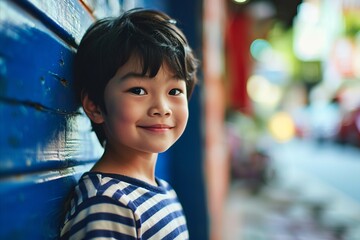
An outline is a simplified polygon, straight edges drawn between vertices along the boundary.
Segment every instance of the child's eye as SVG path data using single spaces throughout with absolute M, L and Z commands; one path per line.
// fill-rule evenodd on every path
M 182 93 L 182 90 L 178 89 L 174 88 L 176 89 L 171 89 L 169 93 L 170 95 L 174 95 L 174 96 L 178 95 Z
M 135 87 L 128 90 L 128 91 L 134 94 L 139 95 L 145 95 L 146 93 L 146 92 L 143 88 L 139 87 Z

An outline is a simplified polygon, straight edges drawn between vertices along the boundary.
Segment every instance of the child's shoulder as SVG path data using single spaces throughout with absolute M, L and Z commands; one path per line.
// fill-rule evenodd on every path
M 136 200 L 138 197 L 143 196 L 153 197 L 155 195 L 161 195 L 168 194 L 172 195 L 176 193 L 171 186 L 166 181 L 161 179 L 156 179 L 159 186 L 154 186 L 140 180 L 126 176 L 117 174 L 113 174 L 97 172 L 86 172 L 80 179 L 76 188 L 77 195 L 81 195 L 81 199 L 96 197 L 107 197 L 112 198 L 119 201 L 122 197 L 127 202 Z
M 96 172 L 85 172 L 79 180 L 74 192 L 73 200 L 71 204 L 72 213 L 99 204 L 108 204 L 115 205 L 129 209 L 134 212 L 138 210 L 139 206 L 152 205 L 162 202 L 178 202 L 177 196 L 174 190 L 165 180 L 157 179 L 158 186 L 154 186 L 140 180 L 133 178 L 121 175 Z

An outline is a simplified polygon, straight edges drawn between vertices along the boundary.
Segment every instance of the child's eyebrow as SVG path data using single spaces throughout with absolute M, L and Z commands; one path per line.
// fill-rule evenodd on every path
M 120 80 L 127 80 L 131 78 L 148 78 L 148 76 L 140 73 L 132 72 L 130 72 L 124 75 L 125 76 L 120 77 Z
M 150 78 L 150 77 L 141 73 L 134 72 L 130 72 L 121 77 L 120 78 L 119 80 L 124 81 L 125 81 L 131 78 L 141 78 L 146 79 Z M 183 80 L 182 78 L 176 75 L 174 75 L 169 78 L 169 79 L 176 80 Z

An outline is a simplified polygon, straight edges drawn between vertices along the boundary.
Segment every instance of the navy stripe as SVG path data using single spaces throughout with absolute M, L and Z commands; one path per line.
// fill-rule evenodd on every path
M 78 207 L 77 204 L 78 206 L 79 195 L 75 192 L 77 191 L 74 191 L 74 195 L 73 200 L 75 200 L 71 203 L 75 204 L 73 205 Z M 71 207 L 73 207 L 72 205 Z
M 102 191 L 105 191 L 110 187 L 119 183 L 117 180 L 113 179 L 111 179 L 111 180 L 100 186 L 102 187 L 98 190 Z
M 126 206 L 120 202 L 118 202 L 111 198 L 106 196 L 99 196 L 91 198 L 90 198 L 78 205 L 76 211 L 73 215 L 75 216 L 76 215 L 81 211 L 84 209 L 85 209 L 97 204 L 111 204 L 115 206 L 115 207 L 120 206 L 118 207 L 123 207 L 127 208 L 127 206 Z M 73 216 L 71 217 L 72 219 L 73 217 Z
M 126 187 L 121 191 L 125 193 L 124 194 L 128 195 L 138 189 L 138 187 L 133 185 L 130 185 Z
M 184 225 L 181 225 L 177 228 L 175 229 L 163 238 L 161 239 L 164 240 L 171 240 L 175 238 L 181 234 L 182 233 L 186 231 L 187 231 L 187 227 L 186 224 L 182 224 Z
M 96 188 L 100 185 L 100 181 L 97 175 L 87 175 L 87 176 L 91 181 L 93 185 Z M 83 183 L 85 183 L 84 181 Z
M 91 239 L 97 237 L 104 237 L 116 239 L 127 240 L 133 240 L 138 238 L 121 233 L 113 231 L 105 230 L 94 230 L 89 232 L 88 232 L 85 238 L 83 239 Z
M 111 213 L 107 213 L 101 212 L 103 213 L 96 213 L 88 215 L 82 220 L 72 226 L 71 232 L 74 233 L 84 228 L 90 223 L 94 221 L 103 220 L 104 220 L 117 223 L 121 223 L 131 227 L 133 227 L 135 226 L 134 221 L 133 219 L 125 217 Z
M 83 199 L 88 198 L 88 192 L 86 187 L 85 184 L 80 184 L 79 187 L 79 189 L 81 193 Z
M 155 213 L 171 204 L 175 202 L 174 201 L 170 199 L 163 199 L 163 200 L 159 202 L 150 208 L 141 215 L 141 219 L 143 223 L 144 222 L 153 216 Z
M 172 212 L 167 215 L 159 221 L 144 233 L 142 236 L 145 239 L 147 239 L 153 236 L 154 235 L 170 222 L 174 219 L 178 218 L 183 216 L 183 215 L 182 211 L 174 211 L 176 212 Z
M 156 193 L 150 192 L 146 192 L 146 193 L 140 196 L 136 199 L 133 201 L 136 206 L 140 206 L 143 203 L 147 201 L 152 197 L 156 195 Z
M 118 189 L 113 193 L 112 198 L 116 200 L 118 200 L 125 194 L 119 189 Z

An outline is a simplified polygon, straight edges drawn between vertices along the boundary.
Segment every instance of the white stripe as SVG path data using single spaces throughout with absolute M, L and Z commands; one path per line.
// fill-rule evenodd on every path
M 164 199 L 166 197 L 158 195 L 154 195 L 153 197 L 148 199 L 136 208 L 135 215 L 135 219 L 138 221 L 141 217 L 141 215 L 156 204 L 160 202 L 160 200 Z M 147 227 L 145 230 L 145 226 L 142 222 L 141 226 L 142 225 L 140 229 L 139 230 L 138 235 L 141 236 L 142 234 L 142 232 L 146 231 Z
M 133 201 L 141 196 L 142 196 L 150 191 L 147 191 L 149 190 L 139 187 L 138 188 L 127 195 L 129 198 L 130 199 Z
M 146 212 L 149 209 L 160 202 L 164 200 L 174 201 L 177 199 L 172 198 L 167 194 L 157 194 L 148 199 L 144 202 L 138 206 L 137 211 L 141 212 L 142 213 Z
M 125 195 L 123 195 L 119 198 L 121 199 L 118 199 L 119 202 L 126 206 L 128 206 L 130 201 L 128 197 Z
M 183 232 L 174 239 L 175 240 L 182 240 L 189 239 L 189 236 L 188 231 L 185 231 Z
M 155 240 L 160 239 L 166 236 L 175 229 L 182 225 L 186 224 L 186 221 L 184 217 L 181 217 L 174 219 L 165 226 L 159 230 L 156 234 L 149 238 L 149 239 L 153 239 Z
M 132 184 L 130 184 L 126 182 L 120 182 L 116 185 L 120 187 L 119 188 L 121 191 L 131 185 Z
M 169 183 L 162 179 L 159 179 L 159 181 L 164 188 L 167 188 L 169 185 Z
M 83 196 L 79 187 L 79 186 L 78 184 L 75 188 L 75 195 L 78 197 L 76 205 L 79 205 L 83 200 Z
M 133 214 L 131 210 L 127 208 L 112 204 L 106 203 L 98 203 L 100 204 L 96 204 L 84 209 L 77 214 L 76 217 L 67 222 L 62 230 L 62 235 L 68 231 L 70 230 L 68 229 L 74 226 L 74 225 L 82 220 L 88 216 L 88 215 L 96 213 L 111 213 L 119 215 L 124 217 L 133 218 Z
M 143 213 L 145 212 L 153 206 L 158 203 L 164 199 L 166 199 L 165 196 L 157 195 L 155 195 L 150 198 L 146 199 L 146 201 L 141 204 L 137 207 L 137 211 Z
M 119 190 L 121 191 L 130 185 L 130 184 L 123 182 L 115 182 L 107 188 L 102 194 L 104 196 L 108 196 L 112 198 L 115 192 L 117 192 Z M 115 179 L 109 177 L 105 177 L 100 179 L 100 184 L 103 185 L 107 184 L 110 181 Z M 128 203 L 128 202 L 129 201 L 125 202 Z M 100 174 L 99 176 L 101 176 Z
M 114 184 L 112 185 L 105 190 L 102 194 L 102 195 L 106 196 L 113 197 L 114 193 L 119 189 L 119 186 L 116 184 Z
M 118 187 L 118 189 L 122 190 L 129 186 L 130 184 L 131 186 L 131 184 L 121 181 L 120 181 L 115 178 L 107 177 L 103 177 L 105 178 L 101 178 L 101 185 L 103 185 L 107 183 L 112 180 L 118 180 L 116 181 L 118 182 L 112 181 L 116 183 L 112 184 Z
M 177 195 L 174 189 L 171 190 L 166 193 L 171 196 L 173 198 L 177 198 Z
M 72 216 L 75 212 L 75 203 L 74 199 L 71 199 L 70 207 L 71 207 L 70 213 Z M 68 216 L 67 217 L 68 219 Z
M 90 223 L 84 228 L 79 231 L 75 234 L 70 237 L 70 240 L 74 239 L 75 240 L 79 239 L 83 239 L 86 234 L 86 232 L 96 230 L 102 230 L 102 231 L 106 230 L 113 231 L 132 236 L 136 238 L 136 228 L 132 227 L 119 223 L 106 220 L 100 220 L 98 221 L 94 221 Z
M 84 179 L 84 183 L 88 196 L 88 198 L 90 198 L 96 195 L 97 194 L 97 190 L 94 185 L 94 184 L 88 176 L 85 181 Z
M 102 175 L 101 174 L 97 174 L 97 176 L 99 179 L 101 185 L 105 185 L 106 184 L 111 180 L 113 180 L 113 178 L 107 177 L 102 177 Z
M 170 213 L 177 211 L 182 210 L 182 209 L 181 205 L 176 202 L 173 203 L 164 207 L 153 215 L 142 224 L 142 228 L 143 232 L 145 232 L 155 225 L 158 222 L 168 215 Z

